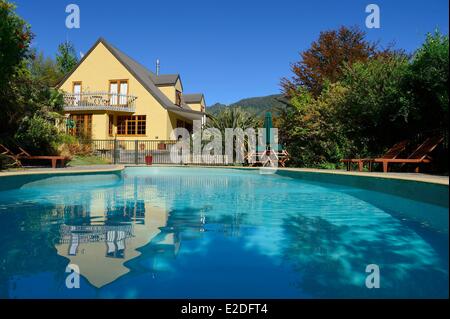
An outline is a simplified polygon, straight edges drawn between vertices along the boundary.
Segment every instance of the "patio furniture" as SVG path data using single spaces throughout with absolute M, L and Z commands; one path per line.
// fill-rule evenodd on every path
M 65 163 L 68 159 L 68 157 L 62 156 L 33 156 L 28 153 L 23 148 L 19 147 L 20 150 L 22 155 L 21 155 L 20 159 L 33 160 L 47 160 L 51 161 L 51 164 L 52 168 L 56 168 L 58 160 L 61 164 L 61 168 L 65 166 Z
M 93 95 L 90 97 L 92 100 L 92 104 L 95 105 L 101 105 L 103 101 L 103 96 L 101 95 Z
M 394 159 L 402 153 L 406 148 L 409 142 L 407 139 L 396 144 L 389 149 L 380 159 Z M 369 163 L 369 171 L 373 170 L 372 169 L 372 163 L 373 163 L 375 159 L 373 158 L 352 158 L 348 159 L 341 159 L 340 161 L 347 164 L 347 171 L 351 171 L 351 165 L 354 163 L 358 164 L 358 170 L 360 173 L 363 169 L 364 163 Z
M 421 144 L 406 158 L 394 158 L 390 159 L 386 158 L 377 158 L 372 161 L 375 163 L 383 163 L 383 172 L 389 172 L 389 164 L 395 163 L 399 163 L 403 165 L 408 164 L 416 164 L 415 171 L 417 173 L 419 173 L 419 164 L 429 163 L 433 160 L 429 154 L 445 139 L 441 136 L 434 136 L 428 138 Z
M 18 154 L 16 154 L 10 150 L 5 146 L 2 144 L 0 144 L 0 154 L 7 157 L 12 160 L 12 162 L 11 166 L 14 165 L 21 167 L 22 165 L 20 161 L 20 156 L 23 155 L 22 152 Z
M 270 112 L 266 112 L 264 123 L 264 127 L 266 130 L 266 134 L 265 138 L 266 144 L 265 146 L 257 146 L 255 152 L 251 152 L 247 154 L 246 158 L 249 163 L 253 166 L 257 164 L 261 164 L 264 166 L 272 165 L 275 160 L 280 166 L 285 167 L 285 163 L 290 159 L 290 156 L 286 149 L 284 149 L 280 144 L 273 145 L 274 137 L 271 129 L 273 128 L 272 120 L 272 116 Z

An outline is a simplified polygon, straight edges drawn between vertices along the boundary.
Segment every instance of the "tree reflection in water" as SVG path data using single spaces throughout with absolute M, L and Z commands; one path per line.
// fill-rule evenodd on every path
M 319 216 L 310 217 L 302 216 L 292 216 L 283 221 L 283 228 L 286 238 L 283 242 L 281 250 L 283 258 L 291 264 L 300 277 L 296 283 L 296 287 L 302 291 L 313 294 L 317 297 L 334 298 L 345 298 L 384 297 L 405 297 L 405 291 L 410 291 L 416 297 L 420 296 L 427 297 L 440 296 L 448 284 L 448 277 L 445 269 L 441 267 L 433 250 L 411 231 L 397 226 L 398 221 L 392 220 L 391 224 L 374 225 L 375 229 L 364 230 L 357 226 L 341 226 L 331 223 Z M 367 264 L 377 263 L 380 267 L 381 289 L 369 289 L 365 287 L 365 280 L 367 275 L 365 271 Z M 415 254 L 421 258 L 412 258 Z M 361 237 L 361 232 L 367 233 Z

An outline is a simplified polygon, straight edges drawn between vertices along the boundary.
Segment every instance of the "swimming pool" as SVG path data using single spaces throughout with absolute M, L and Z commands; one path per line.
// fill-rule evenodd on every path
M 62 176 L 47 176 L 24 183 L 20 188 L 0 191 L 0 297 L 6 298 L 380 298 L 448 297 L 448 207 L 441 200 L 419 199 L 412 196 L 398 196 L 398 184 L 383 181 L 386 192 L 354 187 L 351 183 L 326 183 L 327 177 L 307 178 L 286 172 L 273 175 L 262 175 L 253 170 L 206 168 L 126 168 L 120 177 L 114 174 Z M 379 267 L 380 288 L 368 289 L 366 266 L 375 264 Z M 73 276 L 69 264 L 77 266 L 80 273 L 79 288 L 67 285 L 68 276 Z M 442 186 L 448 201 L 448 187 Z M 368 178 L 367 185 L 374 185 Z

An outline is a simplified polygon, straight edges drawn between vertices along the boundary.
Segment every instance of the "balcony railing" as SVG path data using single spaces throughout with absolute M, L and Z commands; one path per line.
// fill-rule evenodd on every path
M 137 97 L 129 95 L 98 92 L 88 92 L 86 93 L 80 93 L 64 94 L 64 111 L 85 111 L 102 110 L 109 111 L 128 112 L 135 113 L 135 102 Z

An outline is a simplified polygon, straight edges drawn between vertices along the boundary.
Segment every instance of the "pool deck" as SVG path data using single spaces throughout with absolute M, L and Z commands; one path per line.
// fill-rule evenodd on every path
M 340 170 L 324 169 L 302 168 L 279 168 L 276 170 L 285 171 L 290 171 L 297 172 L 330 174 L 337 175 L 360 176 L 377 178 L 381 178 L 403 180 L 420 182 L 437 184 L 449 186 L 449 176 L 434 175 L 418 173 L 398 173 L 368 172 L 364 172 Z M 254 170 L 258 170 L 261 168 L 259 167 L 225 166 L 211 166 L 191 165 L 179 166 L 181 165 L 159 164 L 152 166 L 157 167 L 188 167 L 209 168 L 213 167 L 218 168 L 237 169 Z M 145 165 L 125 165 L 128 167 L 145 167 Z
M 393 173 L 371 172 L 361 172 L 355 171 L 337 170 L 315 169 L 287 168 L 281 168 L 281 170 L 292 171 L 306 172 L 317 173 L 322 173 L 340 175 L 360 176 L 369 177 L 380 178 L 393 179 L 413 181 L 420 182 L 431 183 L 443 185 L 449 185 L 449 176 L 442 176 L 425 174 L 417 173 Z
M 29 175 L 48 174 L 63 174 L 72 173 L 76 174 L 85 173 L 96 173 L 103 172 L 101 173 L 116 172 L 121 171 L 126 167 L 123 165 L 87 165 L 89 166 L 68 167 L 51 169 L 53 168 L 32 168 L 16 169 L 4 171 L 0 171 L 0 178 L 3 176 Z
M 392 173 L 370 172 L 363 172 L 339 170 L 318 169 L 300 168 L 278 168 L 278 170 L 285 171 L 328 174 L 358 176 L 403 180 L 437 184 L 449 186 L 449 177 L 416 173 Z M 78 174 L 82 173 L 101 172 L 114 172 L 121 171 L 126 167 L 148 167 L 144 165 L 92 165 L 88 166 L 84 166 L 60 168 L 53 169 L 49 168 L 29 168 L 17 170 L 0 171 L 0 178 L 3 176 L 25 175 L 44 174 L 61 174 L 74 173 Z M 208 168 L 220 168 L 235 169 L 258 170 L 261 168 L 255 167 L 225 166 L 211 166 L 189 165 L 184 166 L 165 164 L 152 165 L 152 167 L 185 167 Z

